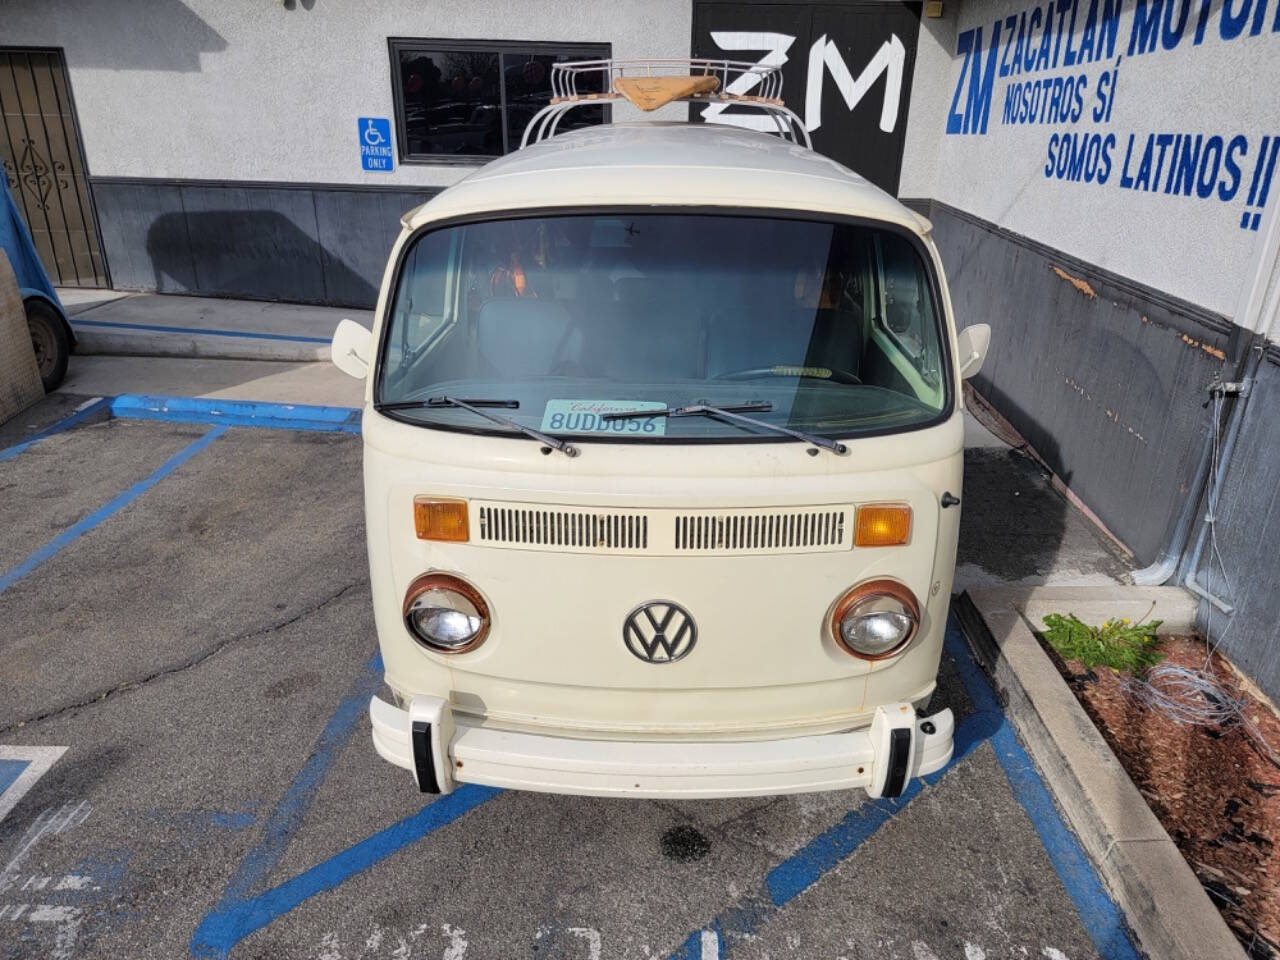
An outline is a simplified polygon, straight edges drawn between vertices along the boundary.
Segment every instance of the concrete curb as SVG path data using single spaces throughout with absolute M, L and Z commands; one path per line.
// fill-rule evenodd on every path
M 154 356 L 217 359 L 262 360 L 289 362 L 329 360 L 330 345 L 307 342 L 212 336 L 168 332 L 116 331 L 77 323 L 74 315 L 71 320 L 77 341 L 76 353 L 125 356 Z
M 1182 856 L 1032 633 L 1046 612 L 1071 612 L 1091 623 L 1115 616 L 1164 620 L 1160 633 L 1191 632 L 1196 606 L 1194 598 L 1179 588 L 1111 587 L 1052 587 L 980 589 L 963 594 L 955 607 L 962 626 L 1008 707 L 1008 714 L 1132 928 L 1144 952 L 1160 960 L 1245 960 L 1245 953 Z
M 157 420 L 187 423 L 199 422 L 226 425 L 360 434 L 361 430 L 362 408 L 350 407 L 275 403 L 199 397 L 177 397 L 124 394 L 111 399 L 109 404 L 112 417 Z

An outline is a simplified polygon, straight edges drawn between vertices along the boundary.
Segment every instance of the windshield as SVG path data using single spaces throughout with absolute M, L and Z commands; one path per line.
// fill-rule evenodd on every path
M 377 372 L 377 404 L 412 422 L 480 432 L 513 432 L 457 404 L 425 404 L 431 398 L 502 400 L 501 415 L 521 426 L 579 440 L 778 440 L 777 432 L 713 416 L 604 419 L 603 414 L 691 405 L 761 404 L 755 418 L 815 435 L 844 437 L 906 429 L 935 421 L 948 409 L 949 381 L 933 281 L 916 243 L 896 231 L 859 224 L 700 213 L 629 213 L 532 217 L 452 226 L 422 234 L 409 246 L 402 262 Z

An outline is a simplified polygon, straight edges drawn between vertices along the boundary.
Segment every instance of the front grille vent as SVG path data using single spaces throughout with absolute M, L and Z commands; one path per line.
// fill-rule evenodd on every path
M 643 551 L 648 549 L 649 529 L 648 517 L 643 514 L 609 513 L 488 506 L 481 505 L 479 509 L 479 541 L 492 544 L 542 546 L 589 550 Z
M 820 548 L 839 548 L 845 544 L 845 510 L 727 515 L 678 515 L 675 519 L 675 550 L 680 551 L 769 551 Z
M 817 505 L 708 509 L 564 505 L 472 500 L 469 514 L 472 542 L 488 547 L 532 551 L 623 556 L 739 556 L 759 554 L 816 553 L 848 551 L 852 546 L 854 507 L 843 505 Z

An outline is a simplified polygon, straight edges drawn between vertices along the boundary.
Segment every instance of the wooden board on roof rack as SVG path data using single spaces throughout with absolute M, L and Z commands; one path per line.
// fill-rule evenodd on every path
M 719 86 L 718 78 L 709 75 L 693 76 L 678 76 L 617 76 L 613 82 L 613 89 L 642 111 L 653 111 L 674 101 L 714 92 Z

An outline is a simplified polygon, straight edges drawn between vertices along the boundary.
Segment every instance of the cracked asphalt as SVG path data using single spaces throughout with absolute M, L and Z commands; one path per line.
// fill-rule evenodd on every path
M 469 795 L 473 808 L 435 824 L 431 800 L 416 793 L 410 776 L 375 756 L 361 704 L 377 683 L 363 524 L 358 436 L 231 428 L 132 500 L 67 542 L 0 594 L 0 745 L 68 748 L 0 823 L 0 958 L 117 958 L 448 958 L 846 957 L 873 960 L 989 960 L 1018 957 L 1082 960 L 1104 956 L 1074 881 L 1060 879 L 1060 852 L 1007 778 L 1008 752 L 984 732 L 961 759 L 904 804 L 871 804 L 860 791 L 759 799 L 685 802 L 625 801 L 503 792 Z M 0 575 L 17 566 L 209 432 L 209 425 L 97 419 L 45 439 L 0 465 Z M 986 717 L 969 697 L 964 648 L 952 647 L 934 701 L 972 720 Z M 56 396 L 0 429 L 0 450 L 72 411 L 80 398 Z M 822 864 L 811 883 L 779 892 L 779 864 Z

